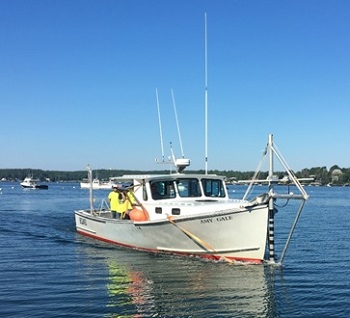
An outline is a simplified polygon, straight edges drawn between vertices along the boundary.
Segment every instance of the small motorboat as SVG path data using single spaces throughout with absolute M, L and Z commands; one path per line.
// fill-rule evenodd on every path
M 28 189 L 48 189 L 48 185 L 40 184 L 36 183 L 39 181 L 29 176 L 25 178 L 20 184 L 23 188 Z

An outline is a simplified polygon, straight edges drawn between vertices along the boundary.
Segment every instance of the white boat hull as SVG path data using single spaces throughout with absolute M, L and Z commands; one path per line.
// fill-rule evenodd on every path
M 48 189 L 48 185 L 41 184 L 37 184 L 36 180 L 33 179 L 29 177 L 27 177 L 19 184 L 25 189 Z
M 92 185 L 92 189 L 96 190 L 100 189 L 111 190 L 114 183 L 112 182 L 101 182 L 97 181 L 99 182 L 93 182 Z M 91 188 L 91 184 L 88 182 L 80 182 L 80 187 L 83 189 L 89 189 Z
M 101 241 L 131 248 L 153 252 L 168 253 L 202 257 L 216 260 L 225 259 L 257 263 L 261 263 L 264 259 L 267 237 L 268 207 L 265 205 L 248 208 L 240 208 L 217 212 L 176 218 L 169 220 L 159 220 L 136 222 L 128 220 L 118 220 L 110 218 L 109 212 L 104 212 L 100 215 L 95 215 L 83 210 L 75 211 L 75 220 L 78 233 Z

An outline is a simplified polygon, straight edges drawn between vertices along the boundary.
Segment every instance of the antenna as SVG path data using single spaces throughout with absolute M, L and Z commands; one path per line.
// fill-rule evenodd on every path
M 205 174 L 209 173 L 208 172 L 208 83 L 207 58 L 207 17 L 206 12 L 204 16 L 205 24 Z
M 179 124 L 178 119 L 177 113 L 175 100 L 173 90 L 171 89 L 172 98 L 174 110 L 176 122 L 178 133 L 180 145 L 181 152 L 182 158 L 184 158 L 184 154 L 183 149 L 181 136 Z
M 175 100 L 173 92 L 173 90 L 171 90 L 172 95 L 175 114 L 178 133 L 180 141 L 181 150 L 182 154 L 182 158 L 176 159 L 173 151 L 172 144 L 173 143 L 170 143 L 171 153 L 170 161 L 169 162 L 165 162 L 164 157 L 164 151 L 162 134 L 161 121 L 159 102 L 158 94 L 158 90 L 156 89 L 157 104 L 158 112 L 159 126 L 161 142 L 162 156 L 162 161 L 160 162 L 156 159 L 156 162 L 166 164 L 170 163 L 175 165 L 176 171 L 177 173 L 181 173 L 184 169 L 190 165 L 190 159 L 188 159 L 184 158 L 182 143 L 181 138 L 180 130 L 178 122 L 176 107 Z
M 162 130 L 161 121 L 160 110 L 158 94 L 158 90 L 156 89 L 157 108 L 158 112 L 159 127 L 160 135 L 161 146 L 162 158 L 163 163 L 164 161 L 164 150 L 163 141 Z

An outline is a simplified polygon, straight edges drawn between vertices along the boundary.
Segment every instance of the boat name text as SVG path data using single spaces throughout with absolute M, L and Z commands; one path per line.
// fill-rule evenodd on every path
M 216 222 L 228 221 L 232 220 L 232 216 L 222 216 L 220 217 L 216 217 L 214 220 L 218 221 Z M 211 223 L 213 222 L 213 218 L 208 218 L 210 219 L 205 219 L 201 220 L 201 223 L 204 224 Z
M 80 224 L 83 225 L 87 226 L 87 220 L 83 218 L 79 218 Z

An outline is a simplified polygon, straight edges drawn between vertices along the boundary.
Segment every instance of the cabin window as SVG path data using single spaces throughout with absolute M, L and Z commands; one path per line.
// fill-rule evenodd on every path
M 175 195 L 174 185 L 173 181 L 156 181 L 158 182 L 153 182 L 150 184 L 151 190 L 152 199 L 157 200 L 162 199 L 166 199 L 175 198 L 176 194 Z
M 205 196 L 208 197 L 225 197 L 225 196 L 224 186 L 222 180 L 218 179 L 203 179 L 201 180 Z
M 162 208 L 160 207 L 156 207 L 155 209 L 155 213 L 158 214 L 162 214 Z
M 180 196 L 181 197 L 200 197 L 201 193 L 198 179 L 194 179 L 193 178 L 189 179 L 180 179 L 176 180 L 177 189 Z
M 172 215 L 180 215 L 180 209 L 178 208 L 173 208 L 172 211 Z

